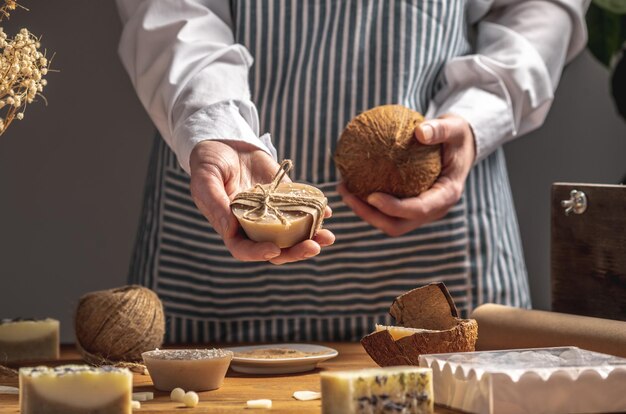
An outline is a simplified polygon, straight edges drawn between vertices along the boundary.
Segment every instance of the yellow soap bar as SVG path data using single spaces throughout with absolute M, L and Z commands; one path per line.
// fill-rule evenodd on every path
M 92 413 L 105 414 L 131 414 L 132 374 L 127 368 L 103 367 L 97 368 L 85 365 L 65 365 L 52 368 L 43 366 L 39 367 L 21 368 L 19 372 L 20 408 L 21 414 L 42 414 L 53 413 L 76 414 Z
M 32 320 L 24 320 L 20 319 L 10 320 L 0 320 L 0 364 L 21 362 L 54 360 L 59 358 L 59 321 L 54 319 Z
M 434 412 L 434 399 L 431 369 L 411 366 L 401 366 L 397 367 L 377 368 L 351 371 L 321 372 L 322 414 L 354 414 L 361 413 L 382 414 L 386 413 L 423 414 Z

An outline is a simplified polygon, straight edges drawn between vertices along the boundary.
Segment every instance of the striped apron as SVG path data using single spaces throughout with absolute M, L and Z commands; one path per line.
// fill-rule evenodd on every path
M 288 158 L 295 162 L 292 179 L 318 186 L 327 196 L 335 215 L 324 224 L 337 235 L 337 241 L 313 259 L 281 266 L 233 260 L 218 235 L 197 210 L 189 194 L 189 180 L 166 145 L 158 138 L 153 149 L 142 220 L 130 272 L 130 281 L 153 288 L 162 299 L 167 317 L 167 341 L 172 342 L 320 341 L 357 340 L 372 330 L 375 323 L 391 323 L 388 311 L 394 297 L 410 289 L 434 281 L 445 281 L 463 315 L 482 302 L 493 302 L 526 307 L 530 304 L 526 273 L 503 153 L 500 149 L 471 170 L 463 197 L 444 218 L 400 237 L 389 237 L 360 219 L 342 201 L 335 188 L 339 177 L 331 156 L 343 126 L 357 114 L 376 105 L 398 103 L 425 113 L 429 101 L 445 81 L 439 77 L 443 64 L 454 56 L 471 53 L 464 0 L 365 1 L 359 0 L 233 0 L 232 11 L 236 41 L 246 46 L 256 61 L 250 71 L 251 96 L 259 111 L 262 132 L 270 132 L 280 160 Z

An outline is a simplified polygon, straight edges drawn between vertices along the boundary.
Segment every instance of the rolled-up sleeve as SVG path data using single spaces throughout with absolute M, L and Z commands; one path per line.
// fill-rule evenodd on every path
M 134 86 L 141 102 L 163 137 L 175 153 L 183 169 L 189 173 L 189 157 L 193 148 L 198 142 L 211 139 L 244 141 L 277 157 L 268 135 L 259 136 L 259 123 L 257 111 L 250 97 L 248 73 L 254 59 L 243 45 L 235 44 L 229 0 L 116 0 L 124 26 L 119 46 L 119 54 Z
M 482 0 L 475 0 L 469 4 L 469 17 L 475 21 L 475 40 L 473 54 L 454 58 L 446 64 L 443 70 L 444 86 L 432 101 L 427 113 L 430 118 L 446 113 L 452 113 L 463 117 L 468 121 L 474 132 L 476 147 L 476 162 L 481 161 L 498 147 L 512 139 L 539 127 L 544 121 L 553 100 L 563 66 L 585 47 L 587 36 L 584 15 L 589 0 L 497 0 L 493 2 Z

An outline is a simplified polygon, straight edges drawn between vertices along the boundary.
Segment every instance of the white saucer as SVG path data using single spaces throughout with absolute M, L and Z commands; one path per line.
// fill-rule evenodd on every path
M 310 344 L 306 344 L 286 343 L 287 344 L 273 344 L 224 348 L 235 353 L 230 366 L 235 372 L 250 374 L 286 374 L 303 372 L 315 369 L 318 363 L 338 356 L 338 351 L 328 347 Z M 261 349 L 271 349 L 274 348 L 284 348 L 293 349 L 304 352 L 312 352 L 317 353 L 322 352 L 324 354 L 293 358 L 273 358 L 275 359 L 261 358 L 238 357 L 237 352 L 246 352 Z

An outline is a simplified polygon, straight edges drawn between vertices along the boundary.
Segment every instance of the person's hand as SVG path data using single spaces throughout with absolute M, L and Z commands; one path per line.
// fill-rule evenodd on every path
M 236 194 L 252 187 L 257 183 L 269 183 L 280 166 L 268 154 L 246 143 L 231 141 L 218 141 L 210 140 L 197 143 L 190 156 L 191 181 L 190 188 L 193 200 L 201 212 L 221 236 L 233 257 L 243 261 L 269 261 L 275 264 L 282 264 L 301 260 L 315 256 L 320 253 L 322 247 L 330 245 L 336 240 L 332 232 L 325 229 L 319 230 L 313 240 L 306 240 L 290 248 L 281 249 L 271 242 L 254 242 L 245 236 L 235 216 L 231 212 L 230 203 Z M 324 217 L 330 217 L 332 211 L 328 207 Z
M 415 136 L 421 143 L 429 145 L 442 144 L 442 172 L 432 187 L 416 197 L 400 199 L 385 193 L 373 193 L 367 197 L 367 203 L 349 192 L 343 183 L 338 185 L 338 190 L 346 204 L 362 219 L 391 236 L 400 236 L 425 224 L 442 218 L 461 198 L 467 177 L 475 159 L 475 146 L 473 133 L 469 124 L 463 118 L 453 115 L 445 115 L 439 118 L 423 122 L 415 129 Z

